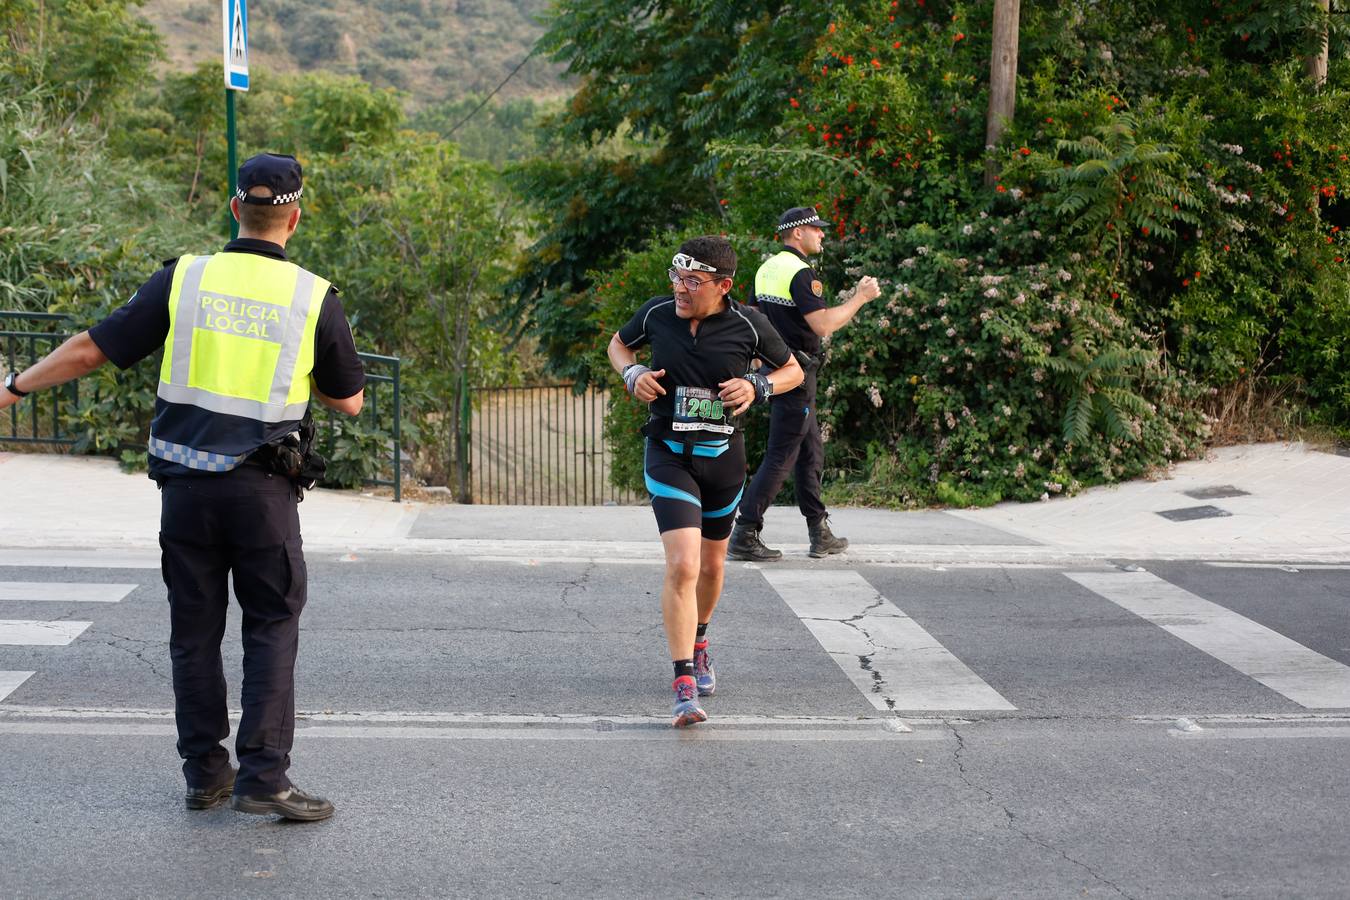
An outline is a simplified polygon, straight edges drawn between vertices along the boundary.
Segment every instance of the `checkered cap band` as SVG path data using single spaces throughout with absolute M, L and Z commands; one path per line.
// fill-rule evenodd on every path
M 265 197 L 247 194 L 243 189 L 236 188 L 236 196 L 242 202 L 257 205 L 281 205 L 299 200 L 302 194 L 303 187 L 293 192 L 280 194 L 269 197 Z
M 814 215 L 813 216 L 794 220 L 780 224 L 777 228 L 778 231 L 790 230 L 794 228 L 806 225 L 813 225 L 821 227 L 826 224 L 818 216 Z

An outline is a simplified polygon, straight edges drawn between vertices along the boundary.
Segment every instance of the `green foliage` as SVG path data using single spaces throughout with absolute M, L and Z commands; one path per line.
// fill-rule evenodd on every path
M 558 6 L 538 47 L 582 82 L 565 112 L 550 120 L 559 146 L 547 148 L 548 158 L 524 166 L 513 179 L 518 191 L 532 200 L 539 217 L 538 232 L 511 287 L 517 312 L 528 316 L 555 373 L 574 378 L 579 333 L 571 316 L 559 311 L 562 298 L 587 290 L 586 273 L 615 266 L 620 254 L 694 218 L 721 218 L 723 194 L 716 183 L 716 156 L 707 150 L 712 139 L 768 141 L 780 119 L 783 99 L 807 79 L 801 64 L 817 32 L 829 21 L 827 7 L 776 2 L 732 2 L 693 0 L 636 8 L 619 0 L 576 0 Z M 635 151 L 613 153 L 615 141 L 640 141 Z
M 328 462 L 323 481 L 326 486 L 341 488 L 359 488 L 369 480 L 388 475 L 382 471 L 383 462 L 391 456 L 388 434 L 372 428 L 365 417 L 353 418 L 343 416 L 334 416 L 327 432 L 320 440 L 320 452 Z
M 421 428 L 424 455 L 433 461 L 427 477 L 442 481 L 453 474 L 461 458 L 456 442 L 462 408 L 460 386 L 501 382 L 512 373 L 514 361 L 505 351 L 505 336 L 493 328 L 500 288 L 511 253 L 516 210 L 489 167 L 460 158 L 452 147 L 410 134 L 358 153 L 314 157 L 306 181 L 307 218 L 294 241 L 296 259 L 314 259 L 336 284 L 350 289 L 346 307 L 358 341 L 365 347 L 404 358 L 406 409 Z
M 102 118 L 132 89 L 149 79 L 152 65 L 164 56 L 161 42 L 153 27 L 133 13 L 138 0 L 0 0 L 0 89 L 8 98 L 25 94 L 56 115 Z
M 820 409 L 831 433 L 827 448 L 831 495 L 865 502 L 981 504 L 1009 498 L 1028 499 L 1134 475 L 1197 451 L 1207 432 L 1199 401 L 1218 386 L 1256 373 L 1272 382 L 1299 385 L 1324 422 L 1346 423 L 1348 312 L 1340 197 L 1344 193 L 1347 81 L 1345 29 L 1332 22 L 1330 81 L 1315 94 L 1303 73 L 1315 5 L 1141 4 L 1109 1 L 1023 9 L 1018 114 L 993 157 L 1002 176 L 987 187 L 984 118 L 991 2 L 864 8 L 836 5 L 802 71 L 811 75 L 781 97 L 782 122 L 772 136 L 724 136 L 705 157 L 718 163 L 720 214 L 738 244 L 755 246 L 774 207 L 812 201 L 837 225 L 820 265 L 828 283 L 841 287 L 863 273 L 881 277 L 885 292 L 832 340 Z M 606 281 L 635 255 L 616 260 Z
M 410 119 L 409 126 L 417 130 L 431 132 L 456 143 L 463 157 L 484 161 L 499 167 L 509 163 L 520 162 L 538 155 L 541 149 L 540 117 L 557 104 L 543 104 L 529 98 L 485 102 L 479 96 L 470 95 L 461 99 L 432 105 L 423 109 Z

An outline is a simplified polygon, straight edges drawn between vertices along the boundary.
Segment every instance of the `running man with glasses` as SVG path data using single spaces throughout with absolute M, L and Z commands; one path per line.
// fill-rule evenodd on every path
M 804 380 L 800 366 L 764 315 L 729 298 L 737 257 L 727 239 L 705 235 L 682 243 L 668 272 L 674 294 L 652 298 L 611 338 L 607 355 L 634 398 L 649 404 L 650 418 L 646 425 L 645 479 L 666 554 L 661 610 L 675 675 L 673 725 L 680 727 L 707 720 L 697 698 L 715 692 L 715 676 L 708 650 L 708 625 L 721 593 L 728 540 L 745 481 L 745 451 L 738 417 L 754 404 L 767 402 L 771 394 L 793 389 Z M 651 367 L 637 362 L 635 349 L 651 344 Z M 772 369 L 764 374 L 751 370 L 752 359 L 763 360 Z

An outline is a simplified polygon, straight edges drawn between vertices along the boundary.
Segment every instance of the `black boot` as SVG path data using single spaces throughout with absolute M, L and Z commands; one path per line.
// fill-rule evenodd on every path
M 760 526 L 738 523 L 733 531 L 728 548 L 728 558 L 734 560 L 760 562 L 776 561 L 782 558 L 781 551 L 766 547 L 759 538 Z
M 836 537 L 828 526 L 828 518 L 823 518 L 817 523 L 808 525 L 810 541 L 809 556 L 816 559 L 843 552 L 850 544 L 846 538 Z

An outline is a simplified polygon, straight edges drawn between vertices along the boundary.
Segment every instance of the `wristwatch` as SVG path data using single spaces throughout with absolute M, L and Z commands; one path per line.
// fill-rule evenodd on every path
M 30 393 L 19 389 L 16 384 L 18 373 L 12 372 L 6 376 L 4 383 L 4 387 L 11 393 L 16 396 L 21 398 L 26 396 Z

